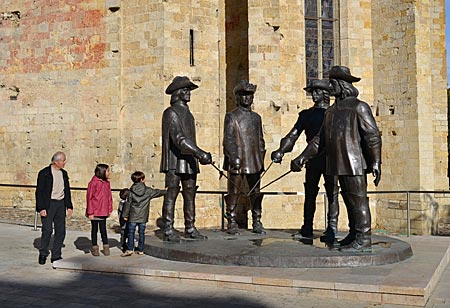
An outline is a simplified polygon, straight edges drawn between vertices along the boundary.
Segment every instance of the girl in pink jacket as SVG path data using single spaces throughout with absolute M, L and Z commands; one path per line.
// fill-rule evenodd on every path
M 91 252 L 93 256 L 99 256 L 99 247 L 97 244 L 97 235 L 99 226 L 103 245 L 103 252 L 106 256 L 110 255 L 109 243 L 106 228 L 106 219 L 111 213 L 113 209 L 112 204 L 112 197 L 111 188 L 109 180 L 110 174 L 111 172 L 109 166 L 105 164 L 97 164 L 94 173 L 95 173 L 88 185 L 87 192 L 87 205 L 85 215 L 91 220 L 91 237 L 92 245 Z

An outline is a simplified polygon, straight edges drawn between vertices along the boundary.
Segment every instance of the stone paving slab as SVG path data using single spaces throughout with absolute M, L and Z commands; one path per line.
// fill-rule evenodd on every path
M 409 238 L 404 237 L 400 239 L 407 242 L 411 245 L 413 252 L 413 257 L 399 263 L 376 266 L 341 268 L 280 268 L 208 265 L 165 260 L 145 255 L 141 256 L 120 257 L 120 250 L 113 248 L 111 257 L 93 257 L 88 254 L 71 257 L 52 263 L 55 269 L 95 272 L 115 273 L 144 276 L 160 281 L 172 283 L 183 283 L 233 289 L 336 299 L 351 299 L 383 304 L 394 304 L 416 306 L 424 306 L 450 260 L 450 238 L 438 237 L 420 237 L 416 236 Z

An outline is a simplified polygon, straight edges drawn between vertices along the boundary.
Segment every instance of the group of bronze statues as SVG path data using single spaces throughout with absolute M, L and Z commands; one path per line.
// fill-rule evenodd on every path
M 305 180 L 304 223 L 296 237 L 313 238 L 313 223 L 320 178 L 323 175 L 328 202 L 327 227 L 320 240 L 344 251 L 371 251 L 371 218 L 367 193 L 367 174 L 372 173 L 375 177 L 374 184 L 378 185 L 381 175 L 381 137 L 369 105 L 357 99 L 359 92 L 352 84 L 361 79 L 351 75 L 349 68 L 342 66 L 333 66 L 329 73 L 329 79 L 315 80 L 303 89 L 312 95 L 314 106 L 300 112 L 297 122 L 285 137 L 281 139 L 279 148 L 271 153 L 272 163 L 281 163 L 284 154 L 292 151 L 295 143 L 304 130 L 308 145 L 298 157 L 291 161 L 290 171 L 299 172 L 305 166 L 306 171 Z M 168 191 L 164 200 L 162 218 L 158 224 L 162 229 L 164 242 L 180 241 L 178 233 L 174 228 L 174 210 L 181 183 L 184 203 L 185 238 L 200 240 L 208 239 L 195 228 L 195 195 L 197 190 L 196 181 L 199 170 L 199 164 L 211 164 L 221 172 L 214 164 L 210 153 L 199 148 L 196 142 L 195 121 L 189 109 L 190 91 L 199 88 L 186 77 L 176 76 L 166 90 L 166 94 L 171 95 L 171 106 L 164 111 L 162 122 L 162 149 L 161 172 L 165 173 L 165 185 Z M 225 115 L 223 147 L 225 155 L 223 169 L 227 171 L 228 193 L 225 198 L 226 205 L 227 233 L 234 235 L 239 234 L 239 226 L 236 218 L 239 201 L 242 196 L 249 197 L 253 221 L 252 232 L 259 234 L 266 234 L 261 219 L 263 194 L 260 190 L 260 181 L 265 172 L 264 159 L 266 151 L 263 135 L 261 117 L 253 111 L 252 107 L 256 86 L 243 79 L 234 89 L 237 107 Z M 338 242 L 336 238 L 339 211 L 338 198 L 339 189 L 338 182 L 347 211 L 349 223 L 349 233 L 345 238 Z M 249 192 L 243 193 L 244 181 L 248 184 Z M 330 96 L 335 96 L 335 102 L 330 107 Z

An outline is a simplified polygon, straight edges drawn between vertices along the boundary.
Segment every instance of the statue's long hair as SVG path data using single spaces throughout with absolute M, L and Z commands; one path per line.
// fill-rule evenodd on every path
M 339 80 L 337 80 L 341 88 L 341 91 L 340 98 L 343 99 L 347 97 L 356 97 L 359 95 L 359 91 L 350 83 L 346 81 L 337 79 Z
M 323 99 L 324 103 L 328 104 L 329 106 L 330 102 L 330 95 L 329 91 L 323 90 L 322 91 L 323 95 Z
M 179 90 L 174 91 L 171 95 L 170 103 L 171 105 L 176 102 L 179 101 L 179 94 L 181 89 L 177 89 Z

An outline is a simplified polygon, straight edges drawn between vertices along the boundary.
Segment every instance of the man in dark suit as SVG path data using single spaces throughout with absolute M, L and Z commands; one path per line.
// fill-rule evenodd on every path
M 171 95 L 171 106 L 164 111 L 162 119 L 162 157 L 161 161 L 160 172 L 165 173 L 165 185 L 168 189 L 164 199 L 162 213 L 163 241 L 180 241 L 179 237 L 173 227 L 175 203 L 180 189 L 180 181 L 183 188 L 182 192 L 184 204 L 183 208 L 184 212 L 185 228 L 184 237 L 197 240 L 203 240 L 207 238 L 198 231 L 195 226 L 195 197 L 198 186 L 196 186 L 197 175 L 199 172 L 199 166 L 198 161 L 202 164 L 212 164 L 212 159 L 211 154 L 202 150 L 197 146 L 196 141 L 195 120 L 188 106 L 191 91 L 199 87 L 191 82 L 187 76 L 176 76 L 166 90 L 166 94 Z
M 38 173 L 37 186 L 35 194 L 36 198 L 36 211 L 40 214 L 42 223 L 42 230 L 38 261 L 41 265 L 45 264 L 49 253 L 49 245 L 54 225 L 55 234 L 51 257 L 51 262 L 62 259 L 62 248 L 66 233 L 66 224 L 65 226 L 66 213 L 70 217 L 73 211 L 69 181 L 67 172 L 63 169 L 66 163 L 66 155 L 62 152 L 56 152 L 51 159 L 51 164 L 43 169 Z
M 371 218 L 367 190 L 367 173 L 372 173 L 375 177 L 374 183 L 377 186 L 381 178 L 381 136 L 370 108 L 368 104 L 357 99 L 360 92 L 351 84 L 361 79 L 351 75 L 349 68 L 342 66 L 333 66 L 329 74 L 331 95 L 336 97 L 335 103 L 326 111 L 323 124 L 321 130 L 311 141 L 303 152 L 291 162 L 291 171 L 300 171 L 305 162 L 325 151 L 326 155 L 326 174 L 338 176 L 343 198 L 348 211 L 350 233 L 341 243 L 341 251 L 371 251 Z
M 245 177 L 247 181 L 249 188 L 255 187 L 250 195 L 250 199 L 253 223 L 252 226 L 252 232 L 260 234 L 265 233 L 261 220 L 262 208 L 262 195 L 260 191 L 259 179 L 264 168 L 265 144 L 263 136 L 261 117 L 256 113 L 251 110 L 251 107 L 256 89 L 256 85 L 250 84 L 247 80 L 243 80 L 238 83 L 234 90 L 237 106 L 233 111 L 229 112 L 225 115 L 223 148 L 225 157 L 224 168 L 229 173 L 228 190 L 228 194 L 225 198 L 227 205 L 226 211 L 228 223 L 227 232 L 231 234 L 239 234 L 239 228 L 236 219 L 239 196 L 242 190 L 242 183 Z

